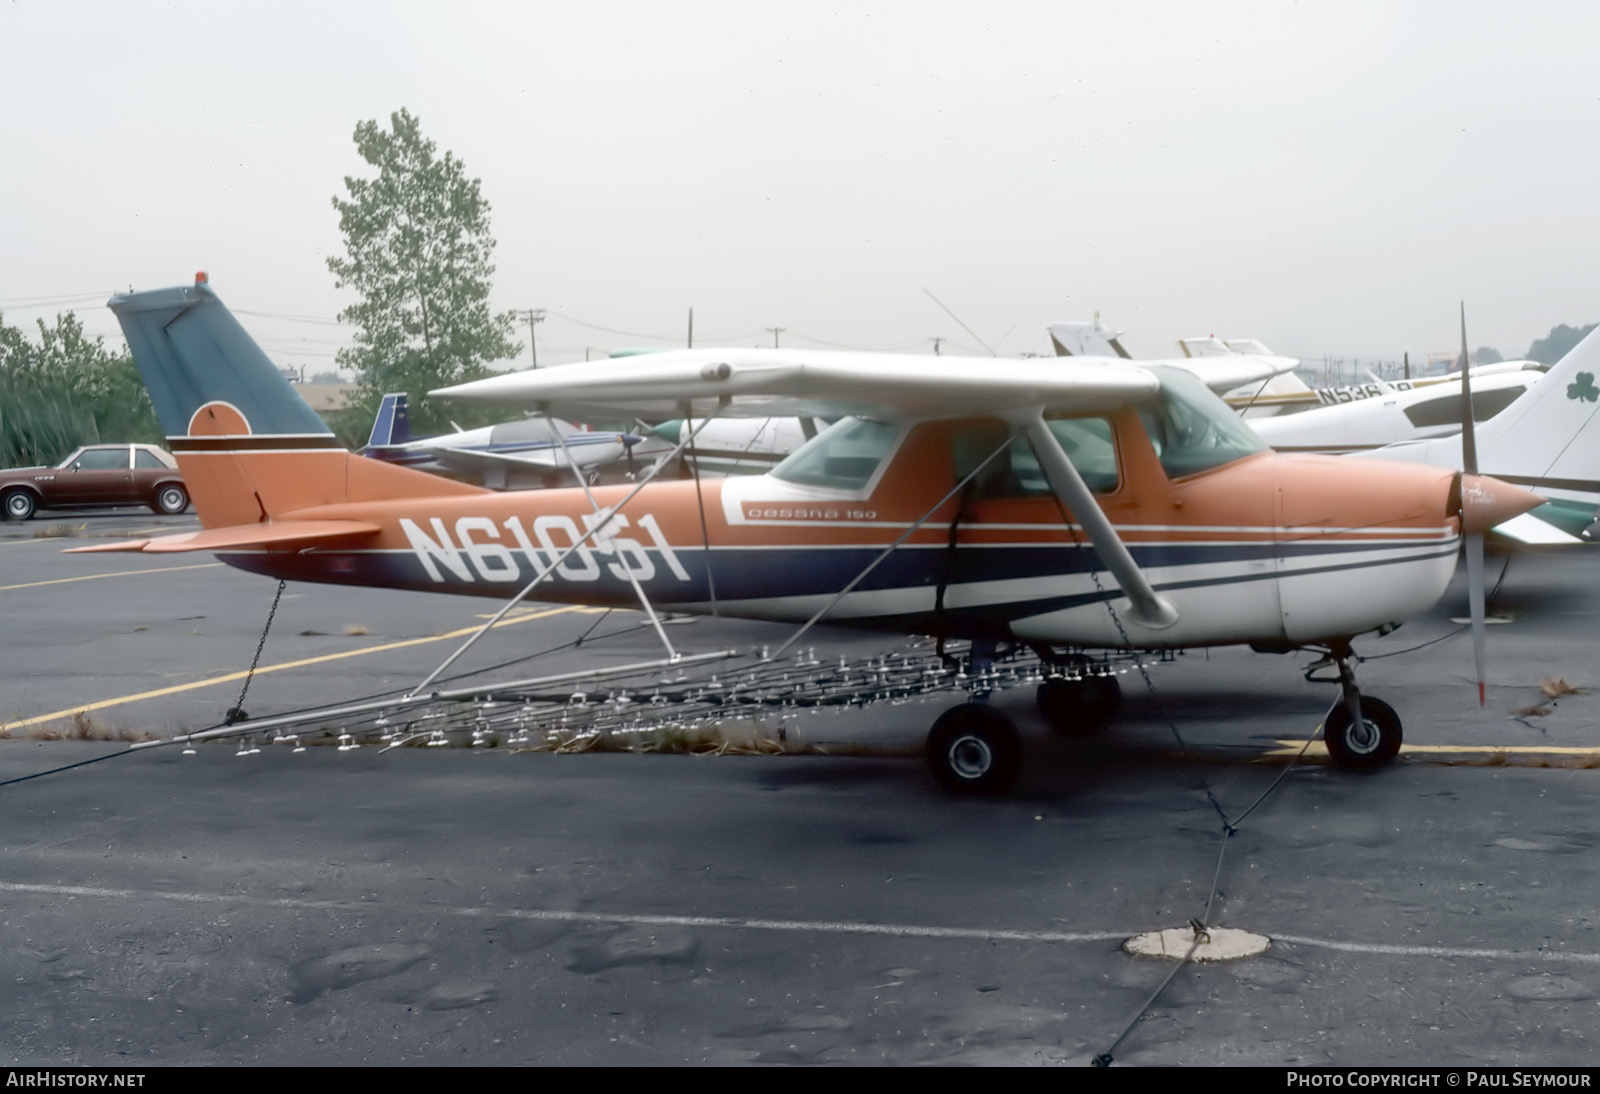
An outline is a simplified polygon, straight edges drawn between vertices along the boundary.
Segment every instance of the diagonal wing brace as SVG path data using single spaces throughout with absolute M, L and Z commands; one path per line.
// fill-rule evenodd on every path
M 1131 618 L 1140 625 L 1162 630 L 1177 623 L 1178 613 L 1174 606 L 1154 590 L 1044 420 L 1040 408 L 1010 417 L 1012 421 L 1023 429 L 1058 501 L 1084 529 L 1091 543 L 1132 604 Z

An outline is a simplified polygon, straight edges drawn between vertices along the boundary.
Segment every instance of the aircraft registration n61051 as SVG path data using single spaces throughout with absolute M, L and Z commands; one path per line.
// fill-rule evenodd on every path
M 438 393 L 582 420 L 620 416 L 701 423 L 714 416 L 837 419 L 765 476 L 498 493 L 352 455 L 340 446 L 205 283 L 113 297 L 112 302 L 204 525 L 199 532 L 87 550 L 212 551 L 234 566 L 279 578 L 505 597 L 515 586 L 544 600 L 660 607 L 768 620 L 812 621 L 1030 647 L 1048 662 L 1073 664 L 1085 648 L 1132 650 L 1247 644 L 1266 650 L 1317 649 L 1338 665 L 1344 698 L 1325 721 L 1330 751 L 1348 765 L 1383 763 L 1400 748 L 1400 722 L 1385 704 L 1358 694 L 1350 641 L 1433 606 L 1451 578 L 1462 537 L 1541 503 L 1525 489 L 1436 467 L 1273 453 L 1190 373 L 1114 360 L 1081 359 L 1071 370 L 1046 362 L 780 350 L 687 350 L 502 376 Z M 942 715 L 929 736 L 928 756 L 940 781 L 956 790 L 1003 791 L 1022 759 L 1015 726 L 989 706 L 968 702 Z M 1053 720 L 1102 717 L 1115 696 L 1095 679 L 1046 681 L 1040 706 Z

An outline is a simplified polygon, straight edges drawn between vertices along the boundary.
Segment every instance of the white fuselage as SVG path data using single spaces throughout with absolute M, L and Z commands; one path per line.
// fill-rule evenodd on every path
M 1354 452 L 1402 442 L 1437 438 L 1461 432 L 1460 386 L 1441 383 L 1405 391 L 1393 390 L 1376 396 L 1274 417 L 1251 421 L 1252 428 L 1272 447 L 1281 451 Z M 1483 422 L 1508 406 L 1544 374 L 1538 372 L 1526 371 L 1474 377 L 1471 381 L 1476 421 Z

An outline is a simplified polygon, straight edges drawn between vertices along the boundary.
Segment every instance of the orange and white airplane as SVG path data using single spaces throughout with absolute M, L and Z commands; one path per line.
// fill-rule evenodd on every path
M 1462 537 L 1540 504 L 1539 496 L 1494 480 L 1430 466 L 1272 453 L 1190 373 L 1090 358 L 1067 370 L 1051 362 L 781 350 L 689 350 L 497 377 L 439 393 L 583 420 L 605 414 L 704 421 L 713 416 L 841 418 L 764 476 L 498 493 L 353 455 L 342 448 L 202 279 L 196 285 L 121 295 L 110 300 L 187 481 L 203 531 L 85 549 L 212 553 L 242 569 L 285 579 L 478 595 L 633 606 L 774 620 L 813 621 L 1031 647 L 1052 664 L 1081 664 L 1083 648 L 1137 650 L 1243 644 L 1274 652 L 1314 648 L 1338 664 L 1343 696 L 1324 722 L 1333 757 L 1354 766 L 1384 763 L 1400 748 L 1401 722 L 1387 704 L 1360 695 L 1353 675 L 1352 638 L 1391 627 L 1436 603 L 1454 572 Z M 965 703 L 943 714 L 929 733 L 928 755 L 938 779 L 957 790 L 1003 791 L 1017 774 L 1023 752 L 1012 722 L 986 704 Z M 1055 722 L 1103 718 L 1116 698 L 1114 681 L 1051 679 L 1040 688 L 1040 709 Z

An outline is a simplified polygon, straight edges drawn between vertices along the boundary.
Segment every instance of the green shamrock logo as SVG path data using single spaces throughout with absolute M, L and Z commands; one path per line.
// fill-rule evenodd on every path
M 1594 402 L 1600 401 L 1600 387 L 1596 387 L 1594 374 L 1589 372 L 1578 372 L 1576 382 L 1567 385 L 1567 398 L 1574 400 L 1580 400 Z

